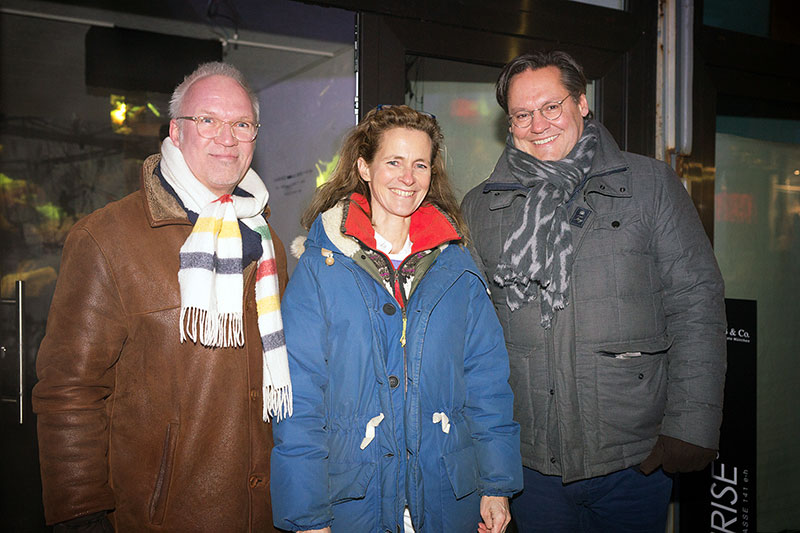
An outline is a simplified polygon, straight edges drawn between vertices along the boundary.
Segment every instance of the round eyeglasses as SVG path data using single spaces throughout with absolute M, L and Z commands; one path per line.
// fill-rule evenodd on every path
M 561 115 L 563 111 L 563 102 L 571 96 L 569 94 L 560 101 L 545 103 L 541 108 L 530 110 L 524 110 L 518 111 L 508 117 L 510 122 L 516 127 L 521 128 L 526 128 L 532 123 L 533 117 L 537 110 L 544 118 L 549 121 L 557 120 Z
M 238 141 L 243 142 L 253 142 L 258 134 L 259 124 L 244 120 L 230 121 L 223 121 L 214 117 L 201 115 L 203 116 L 186 116 L 176 117 L 179 119 L 192 120 L 195 124 L 199 135 L 204 138 L 213 139 L 220 135 L 223 124 L 230 127 L 232 136 Z

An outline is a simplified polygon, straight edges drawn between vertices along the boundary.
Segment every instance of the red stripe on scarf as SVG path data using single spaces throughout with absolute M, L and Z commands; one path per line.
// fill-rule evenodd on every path
M 231 203 L 233 202 L 231 194 L 227 194 L 220 196 L 216 201 L 217 201 L 223 204 L 226 203 Z
M 269 259 L 259 263 L 257 273 L 257 281 L 259 281 L 263 278 L 267 276 L 274 275 L 277 273 L 276 260 L 274 259 Z

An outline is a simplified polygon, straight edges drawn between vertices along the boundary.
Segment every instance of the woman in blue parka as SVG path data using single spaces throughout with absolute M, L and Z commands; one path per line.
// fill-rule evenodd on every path
M 448 182 L 440 151 L 442 134 L 434 118 L 405 106 L 381 106 L 369 112 L 344 142 L 337 168 L 328 182 L 319 189 L 301 221 L 310 230 L 306 242 L 294 248 L 302 255 L 285 292 L 282 309 L 294 396 L 294 416 L 273 426 L 275 444 L 271 458 L 271 487 L 275 525 L 291 531 L 374 532 L 504 532 L 509 520 L 508 498 L 522 488 L 518 424 L 513 421 L 508 358 L 501 329 L 482 278 L 464 244 L 466 228 Z

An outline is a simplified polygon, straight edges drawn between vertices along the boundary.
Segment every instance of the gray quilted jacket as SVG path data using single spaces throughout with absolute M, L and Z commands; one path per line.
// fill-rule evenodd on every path
M 476 259 L 490 283 L 493 302 L 502 325 L 510 358 L 515 420 L 520 423 L 523 464 L 542 473 L 562 476 L 565 483 L 602 475 L 639 464 L 651 451 L 659 432 L 706 448 L 717 448 L 721 421 L 726 354 L 723 282 L 708 239 L 688 194 L 670 167 L 657 160 L 620 151 L 609 132 L 599 124 L 601 133 L 591 170 L 568 206 L 575 251 L 568 307 L 556 313 L 551 329 L 541 327 L 538 299 L 513 312 L 507 307 L 505 290 L 492 281 L 507 233 L 515 228 L 529 190 L 521 186 L 510 173 L 503 155 L 489 178 L 467 194 L 462 205 L 471 233 Z

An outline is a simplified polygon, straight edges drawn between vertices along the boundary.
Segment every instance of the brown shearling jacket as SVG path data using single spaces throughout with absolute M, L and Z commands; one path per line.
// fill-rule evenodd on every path
M 143 163 L 142 189 L 87 216 L 74 226 L 65 243 L 60 272 L 37 362 L 38 381 L 32 397 L 37 415 L 44 503 L 47 523 L 53 524 L 107 509 L 116 531 L 273 531 L 269 484 L 270 453 L 273 445 L 270 425 L 262 421 L 262 351 L 255 310 L 255 262 L 245 269 L 245 347 L 209 349 L 189 341 L 181 344 L 179 331 L 180 299 L 178 280 L 179 250 L 193 228 L 181 206 L 161 185 L 155 170 L 161 157 L 154 154 Z M 283 244 L 272 231 L 282 295 L 287 281 L 286 257 Z

